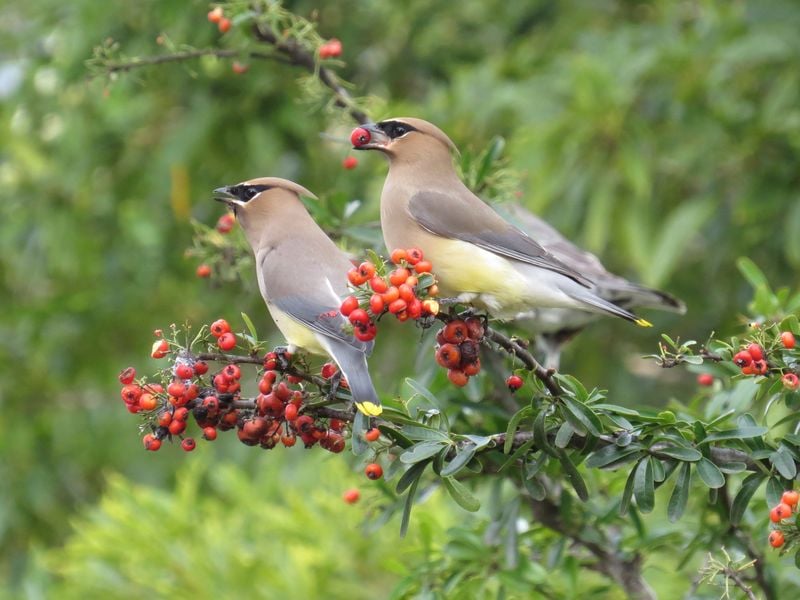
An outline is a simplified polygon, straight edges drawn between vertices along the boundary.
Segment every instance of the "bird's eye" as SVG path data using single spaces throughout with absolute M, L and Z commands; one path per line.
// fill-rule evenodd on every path
M 263 191 L 269 189 L 269 186 L 263 185 L 240 185 L 231 190 L 234 195 L 244 202 L 247 202 Z
M 393 138 L 399 137 L 407 133 L 408 131 L 405 127 L 401 125 L 396 125 L 393 129 L 390 135 Z
M 411 131 L 414 131 L 414 128 L 406 124 L 394 121 L 387 121 L 389 122 L 384 122 L 378 125 L 389 138 L 395 139 L 403 136 Z

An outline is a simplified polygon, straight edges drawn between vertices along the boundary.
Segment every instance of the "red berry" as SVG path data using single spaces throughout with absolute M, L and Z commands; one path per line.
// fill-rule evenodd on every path
M 189 412 L 186 407 L 178 407 L 173 413 L 173 420 L 187 421 Z
M 225 33 L 229 31 L 232 24 L 229 18 L 222 17 L 218 22 L 218 28 L 221 33 Z
M 764 359 L 763 350 L 758 344 L 752 343 L 747 347 L 747 351 L 751 356 L 754 361 L 759 361 Z
M 414 291 L 412 287 L 406 283 L 401 283 L 398 287 L 400 298 L 408 303 L 412 301 L 416 297 Z
M 208 13 L 207 17 L 210 22 L 215 23 L 219 23 L 219 22 L 223 16 L 223 11 L 222 7 L 218 6 L 212 10 Z
M 168 427 L 170 434 L 175 435 L 180 435 L 186 428 L 186 421 L 181 420 L 174 418 Z
M 145 449 L 149 451 L 156 451 L 160 449 L 162 443 L 160 439 L 151 434 L 147 434 L 143 437 L 142 441 Z
M 325 444 L 324 445 L 325 449 L 326 449 L 333 453 L 341 453 L 345 449 L 346 443 L 342 435 L 338 434 L 339 433 L 328 432 L 326 437 L 324 439 Z
M 740 367 L 745 367 L 751 365 L 753 361 L 753 358 L 748 351 L 739 351 L 733 358 L 733 363 Z
M 407 255 L 406 250 L 402 249 L 395 249 L 391 252 L 390 259 L 394 264 L 399 265 L 406 259 Z
M 423 252 L 418 248 L 412 248 L 406 249 L 406 261 L 412 266 L 418 264 L 422 260 L 423 256 Z
M 770 521 L 777 523 L 781 521 L 790 517 L 792 513 L 792 507 L 789 505 L 781 502 L 770 511 Z
M 249 68 L 248 65 L 241 63 L 237 61 L 234 61 L 231 66 L 232 70 L 235 74 L 243 74 L 247 72 Z
M 211 324 L 210 329 L 211 334 L 215 337 L 218 338 L 226 333 L 231 332 L 231 327 L 225 319 L 218 319 Z
M 348 504 L 354 504 L 358 502 L 360 497 L 360 492 L 356 489 L 349 489 L 344 492 L 343 497 L 344 502 Z
M 455 386 L 462 387 L 467 385 L 469 378 L 462 369 L 449 369 L 447 373 L 448 378 Z
M 342 42 L 336 38 L 332 38 L 321 45 L 319 51 L 320 58 L 332 58 L 339 57 L 342 52 Z
M 235 381 L 240 379 L 241 375 L 241 371 L 239 366 L 235 364 L 228 364 L 223 368 L 222 372 L 224 377 L 230 381 Z
M 199 376 L 205 374 L 208 370 L 208 364 L 204 361 L 199 361 L 194 364 L 193 369 L 195 374 Z
M 289 403 L 286 407 L 284 413 L 284 418 L 288 421 L 293 421 L 297 419 L 298 415 L 298 407 L 294 404 Z
M 365 471 L 366 476 L 371 480 L 375 480 L 380 479 L 383 475 L 383 469 L 379 464 L 375 463 L 371 463 L 366 466 Z
M 229 332 L 223 334 L 218 338 L 217 343 L 219 348 L 224 351 L 228 351 L 233 349 L 236 345 L 236 338 L 234 334 Z
M 398 287 L 405 283 L 408 278 L 410 274 L 409 270 L 403 267 L 399 267 L 390 273 L 389 280 L 392 285 Z
M 407 306 L 406 301 L 398 298 L 388 304 L 388 311 L 393 314 L 397 315 L 401 313 L 406 310 Z
M 168 353 L 169 349 L 169 345 L 167 341 L 163 339 L 155 341 L 151 350 L 151 354 L 152 358 L 159 359 L 164 358 Z
M 352 285 L 358 287 L 366 282 L 367 278 L 363 277 L 357 268 L 353 267 L 355 268 L 350 269 L 347 274 L 348 280 Z
M 296 436 L 293 434 L 286 434 L 281 437 L 281 443 L 286 447 L 293 447 L 296 443 Z
M 197 277 L 202 278 L 207 278 L 211 276 L 212 270 L 210 266 L 206 264 L 199 264 L 196 269 L 196 273 Z
M 343 168 L 347 170 L 351 170 L 356 168 L 358 164 L 357 158 L 352 156 L 347 156 L 342 162 Z
M 781 503 L 788 505 L 791 507 L 796 507 L 800 499 L 800 495 L 797 491 L 791 490 L 786 490 L 782 495 L 781 499 Z
M 431 262 L 427 261 L 421 260 L 414 266 L 414 270 L 419 274 L 432 272 L 432 266 Z
M 515 392 L 521 388 L 523 384 L 523 380 L 520 376 L 516 375 L 512 375 L 507 378 L 506 383 L 507 386 L 512 393 Z
M 321 369 L 321 376 L 325 379 L 330 379 L 338 371 L 338 367 L 333 363 L 328 362 L 323 365 Z
M 364 309 L 358 308 L 349 313 L 349 320 L 353 325 L 365 327 L 370 323 L 370 318 L 367 312 Z
M 370 279 L 370 286 L 375 293 L 382 294 L 388 290 L 389 286 L 387 282 L 383 278 L 379 276 L 375 276 Z
M 203 438 L 209 441 L 214 441 L 217 437 L 217 430 L 215 427 L 209 426 L 203 429 Z
M 158 415 L 158 425 L 161 427 L 168 427 L 171 422 L 173 418 L 172 414 L 169 410 L 165 410 Z
M 364 342 L 368 342 L 374 339 L 377 333 L 377 329 L 374 323 L 370 322 L 366 327 L 356 327 L 354 330 L 354 337 L 358 340 Z
M 794 391 L 800 388 L 800 379 L 796 374 L 792 373 L 785 373 L 782 378 L 782 382 L 785 389 L 792 391 Z
M 785 349 L 791 349 L 795 348 L 796 343 L 795 336 L 789 331 L 785 331 L 781 333 L 781 341 Z
M 481 341 L 485 332 L 483 321 L 478 317 L 468 317 L 465 321 L 465 325 L 467 326 L 468 336 L 471 340 L 477 341 Z
M 346 317 L 359 307 L 359 302 L 356 297 L 351 295 L 346 298 L 342 303 L 339 310 L 342 315 Z
M 378 316 L 383 312 L 385 305 L 384 301 L 381 295 L 376 293 L 370 297 L 369 306 L 370 310 L 374 316 Z
M 364 438 L 369 442 L 373 442 L 379 439 L 380 435 L 380 430 L 377 428 L 372 428 L 365 433 Z
M 407 310 L 408 317 L 412 319 L 417 319 L 421 317 L 423 312 L 423 303 L 419 299 L 415 297 L 408 303 Z
M 235 217 L 233 213 L 226 213 L 220 216 L 216 224 L 216 230 L 220 233 L 225 234 L 229 233 L 232 229 L 235 223 Z
M 780 530 L 775 530 L 770 533 L 768 539 L 770 545 L 774 548 L 778 548 L 784 545 L 785 540 L 785 536 Z
M 447 324 L 444 329 L 442 335 L 445 340 L 450 343 L 460 343 L 469 338 L 469 331 L 464 321 L 460 320 L 454 320 Z
M 188 437 L 182 440 L 181 445 L 182 449 L 187 452 L 190 452 L 194 450 L 196 446 L 196 441 L 192 438 Z
M 173 381 L 168 385 L 167 389 L 167 393 L 172 396 L 176 397 L 180 397 L 184 395 L 186 391 L 186 386 L 180 381 Z
M 371 135 L 369 131 L 361 127 L 358 127 L 352 131 L 350 138 L 351 143 L 355 147 L 359 147 L 368 143 L 371 139 Z
M 765 360 L 755 360 L 752 366 L 755 371 L 755 374 L 766 375 L 769 370 L 769 366 Z
M 192 367 L 185 363 L 180 363 L 175 366 L 175 376 L 180 379 L 184 380 L 192 378 L 194 374 L 194 371 Z
M 461 353 L 458 345 L 448 343 L 440 346 L 436 351 L 435 357 L 438 364 L 443 367 L 449 369 L 459 368 L 461 361 Z
M 118 377 L 119 381 L 124 385 L 130 384 L 134 381 L 136 374 L 135 368 L 129 367 L 120 372 Z
M 148 393 L 143 393 L 139 399 L 138 403 L 140 408 L 145 411 L 151 411 L 157 407 L 157 399 L 153 395 Z
M 467 376 L 473 376 L 478 374 L 481 370 L 481 366 L 480 359 L 475 359 L 474 361 L 466 364 L 462 365 L 462 369 Z
M 713 385 L 714 379 L 713 375 L 706 373 L 702 373 L 697 376 L 697 381 L 698 385 L 703 386 L 709 386 Z
M 365 281 L 369 280 L 376 275 L 376 267 L 372 262 L 368 261 L 363 261 L 358 267 L 358 271 Z

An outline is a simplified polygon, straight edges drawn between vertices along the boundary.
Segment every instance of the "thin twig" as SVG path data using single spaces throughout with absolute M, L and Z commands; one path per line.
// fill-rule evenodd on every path
M 485 330 L 485 337 L 499 346 L 507 352 L 520 359 L 523 363 L 545 386 L 551 395 L 555 397 L 561 395 L 562 391 L 558 383 L 553 377 L 555 371 L 551 369 L 547 369 L 541 365 L 529 351 L 517 340 L 509 337 L 494 329 L 487 327 Z

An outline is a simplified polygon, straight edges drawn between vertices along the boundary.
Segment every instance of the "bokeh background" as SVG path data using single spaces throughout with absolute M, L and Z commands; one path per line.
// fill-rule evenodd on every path
M 113 80 L 90 76 L 85 63 L 94 47 L 113 37 L 127 57 L 163 53 L 156 36 L 202 48 L 218 43 L 220 35 L 206 20 L 207 2 L 181 0 L 122 2 L 32 0 L 5 4 L 0 24 L 0 567 L 0 595 L 35 597 L 141 597 L 146 593 L 190 597 L 278 597 L 380 597 L 441 548 L 448 527 L 466 518 L 455 505 L 434 495 L 416 511 L 408 540 L 398 544 L 396 520 L 370 534 L 358 529 L 362 510 L 341 503 L 342 489 L 356 485 L 379 497 L 341 458 L 299 448 L 265 453 L 242 446 L 228 435 L 188 456 L 175 448 L 144 454 L 135 423 L 118 400 L 117 372 L 132 363 L 145 372 L 157 368 L 148 355 L 153 329 L 189 320 L 197 324 L 246 311 L 268 338 L 279 342 L 253 288 L 236 282 L 214 286 L 196 278 L 184 251 L 191 243 L 190 217 L 212 225 L 222 210 L 208 194 L 213 188 L 263 174 L 298 180 L 324 198 L 340 195 L 362 202 L 348 223 L 367 235 L 348 244 L 357 251 L 373 233 L 385 163 L 379 156 L 358 154 L 358 169 L 341 169 L 350 148 L 319 133 L 344 139 L 352 124 L 345 115 L 323 110 L 290 66 L 268 61 L 251 62 L 247 74 L 233 74 L 229 61 L 210 58 L 140 70 Z M 750 256 L 776 285 L 796 287 L 800 255 L 800 6 L 795 2 L 465 0 L 461 2 L 286 1 L 287 8 L 318 21 L 321 35 L 340 37 L 345 47 L 340 75 L 354 83 L 354 93 L 368 96 L 373 117 L 420 116 L 439 124 L 464 151 L 481 152 L 496 135 L 506 139 L 505 166 L 516 179 L 518 199 L 603 259 L 613 271 L 681 296 L 690 308 L 684 317 L 648 314 L 656 329 L 638 332 L 623 322 L 600 321 L 570 347 L 561 366 L 587 383 L 608 389 L 616 402 L 662 404 L 693 389 L 692 374 L 656 373 L 638 358 L 655 349 L 658 331 L 699 339 L 736 329 L 751 292 L 734 265 L 738 256 Z M 413 374 L 417 345 L 412 334 L 384 337 L 373 364 L 383 394 L 402 393 L 402 377 Z M 649 572 L 670 598 L 670 573 Z

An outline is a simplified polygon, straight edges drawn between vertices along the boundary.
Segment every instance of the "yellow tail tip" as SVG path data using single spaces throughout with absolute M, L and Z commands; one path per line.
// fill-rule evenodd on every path
M 382 405 L 370 402 L 363 402 L 359 403 L 355 403 L 359 411 L 368 416 L 374 417 L 379 416 L 382 412 Z
M 635 322 L 638 326 L 643 327 L 650 327 L 654 326 L 649 321 L 640 318 L 635 320 Z

